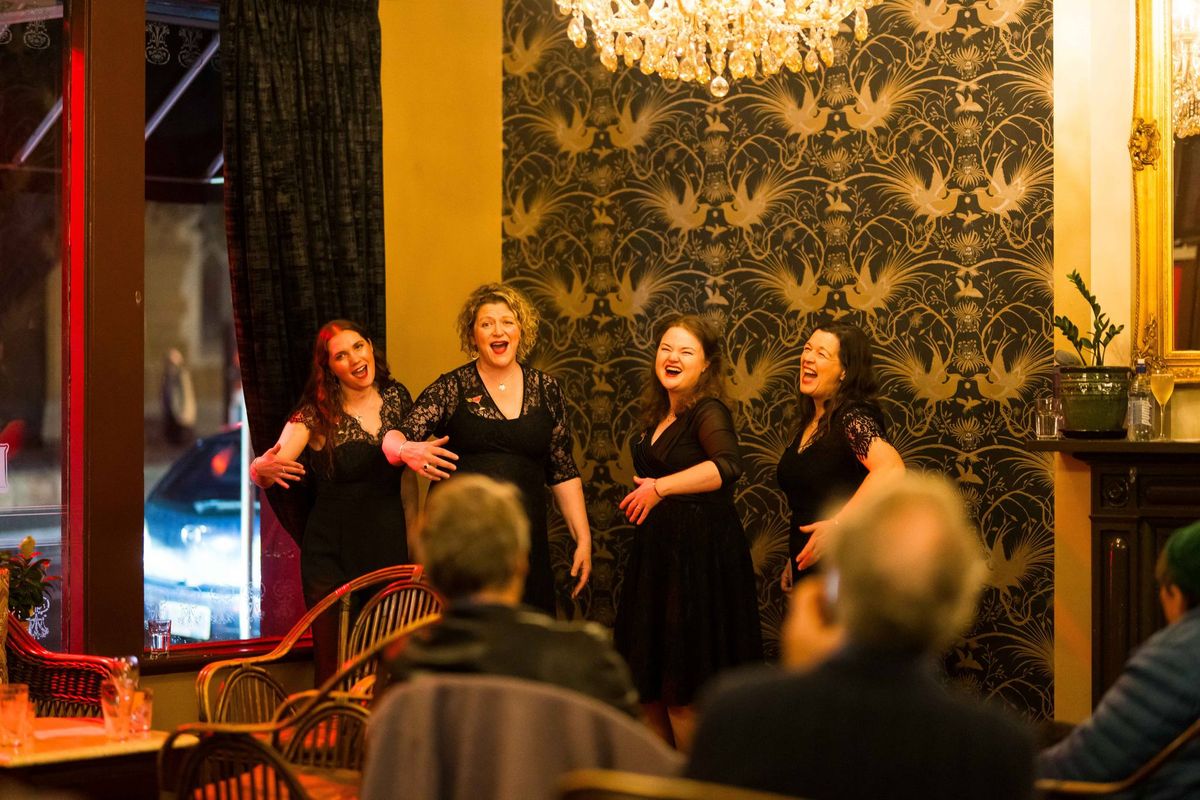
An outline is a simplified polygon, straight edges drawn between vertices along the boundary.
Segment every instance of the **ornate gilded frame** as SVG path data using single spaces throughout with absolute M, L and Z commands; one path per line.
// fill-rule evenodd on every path
M 1178 350 L 1174 346 L 1175 323 L 1171 297 L 1170 269 L 1172 265 L 1173 183 L 1173 133 L 1171 127 L 1171 0 L 1136 0 L 1137 38 L 1134 111 L 1129 147 L 1133 171 L 1134 195 L 1135 250 L 1133 291 L 1134 353 L 1171 367 L 1180 382 L 1200 382 L 1200 350 Z

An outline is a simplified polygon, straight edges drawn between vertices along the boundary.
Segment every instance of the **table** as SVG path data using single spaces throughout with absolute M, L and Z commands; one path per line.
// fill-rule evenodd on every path
M 158 797 L 156 768 L 158 751 L 169 734 L 156 730 L 121 742 L 108 740 L 100 718 L 70 718 L 40 717 L 35 720 L 32 741 L 16 749 L 0 748 L 0 778 L 10 779 L 36 787 L 68 790 L 86 798 L 97 800 L 146 798 L 154 800 Z M 195 745 L 195 737 L 180 737 L 175 746 Z

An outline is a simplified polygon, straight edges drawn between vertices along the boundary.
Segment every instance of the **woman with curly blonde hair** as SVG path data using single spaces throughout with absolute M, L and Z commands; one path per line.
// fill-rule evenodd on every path
M 531 545 L 524 601 L 554 616 L 557 604 L 549 551 L 547 523 L 548 485 L 576 545 L 571 571 L 574 597 L 586 584 L 591 570 L 591 540 L 580 476 L 572 454 L 572 440 L 562 390 L 555 378 L 522 363 L 536 342 L 539 314 L 525 296 L 511 285 L 493 283 L 480 286 L 465 300 L 456 324 L 464 350 L 473 360 L 441 376 L 422 392 L 398 430 L 390 432 L 382 445 L 391 464 L 403 464 L 434 482 L 451 477 L 452 473 L 476 473 L 512 483 L 519 487 L 530 522 Z

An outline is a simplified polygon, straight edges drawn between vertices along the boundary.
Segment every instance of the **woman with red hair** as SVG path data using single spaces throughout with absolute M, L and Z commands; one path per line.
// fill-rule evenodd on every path
M 309 474 L 316 499 L 305 526 L 301 547 L 301 575 L 306 604 L 310 606 L 346 581 L 380 568 L 409 562 L 408 516 L 416 511 L 416 481 L 405 469 L 388 464 L 381 447 L 384 434 L 396 428 L 412 406 L 411 394 L 392 377 L 382 353 L 376 350 L 362 327 L 348 320 L 333 320 L 322 327 L 316 337 L 310 374 L 300 401 L 275 445 L 251 463 L 251 478 L 259 487 L 287 487 Z M 314 625 L 314 645 L 318 679 L 336 670 L 336 629 L 330 630 L 330 619 Z

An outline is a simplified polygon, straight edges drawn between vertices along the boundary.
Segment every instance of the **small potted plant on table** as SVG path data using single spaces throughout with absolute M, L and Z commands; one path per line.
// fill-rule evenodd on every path
M 19 619 L 27 624 L 32 618 L 36 609 L 49 596 L 51 584 L 59 578 L 48 574 L 50 562 L 49 558 L 41 558 L 36 550 L 36 543 L 32 536 L 26 536 L 15 553 L 0 551 L 0 569 L 7 569 L 9 574 L 8 609 Z
M 1090 332 L 1085 335 L 1065 314 L 1054 317 L 1054 325 L 1074 347 L 1081 365 L 1059 367 L 1058 390 L 1063 420 L 1062 433 L 1066 437 L 1115 439 L 1126 437 L 1125 425 L 1130 379 L 1129 367 L 1104 366 L 1107 345 L 1124 329 L 1123 325 L 1114 325 L 1100 307 L 1096 297 L 1090 293 L 1077 270 L 1066 276 L 1091 307 L 1092 324 Z

